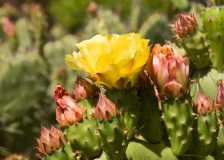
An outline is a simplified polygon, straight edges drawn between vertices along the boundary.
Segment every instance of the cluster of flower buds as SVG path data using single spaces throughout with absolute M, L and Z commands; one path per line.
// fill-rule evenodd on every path
M 73 92 L 74 96 L 70 96 L 68 92 L 60 85 L 57 85 L 55 90 L 54 97 L 57 106 L 56 107 L 56 119 L 60 126 L 63 127 L 70 125 L 74 123 L 79 123 L 84 118 L 85 110 L 84 108 L 80 107 L 77 103 L 78 100 L 82 100 L 87 98 L 89 94 L 90 95 L 94 95 L 96 90 L 93 89 L 97 89 L 93 87 L 90 83 L 83 79 L 79 78 L 78 78 L 76 82 L 76 86 Z M 40 158 L 62 147 L 65 142 L 64 136 L 62 132 L 59 130 L 53 127 L 49 128 L 51 129 L 43 128 L 41 130 L 40 137 L 37 141 L 37 145 L 38 157 Z M 98 120 L 106 120 L 104 121 L 110 120 L 117 115 L 117 109 L 115 104 L 104 95 L 100 93 L 99 96 L 98 101 L 95 108 L 93 113 L 93 117 Z
M 175 31 L 177 39 L 178 38 L 183 38 L 193 34 L 197 29 L 197 25 L 198 27 L 197 21 L 194 15 L 184 14 L 180 14 L 177 18 L 174 25 L 172 26 L 174 27 L 173 30 Z
M 37 139 L 37 152 L 38 150 L 37 156 L 40 158 L 50 153 L 51 153 L 57 149 L 64 145 L 65 141 L 65 139 L 63 133 L 58 129 L 54 127 L 49 128 L 51 129 L 45 128 L 41 128 L 40 137 L 41 138 Z
M 94 111 L 94 117 L 99 120 L 110 120 L 117 115 L 117 109 L 115 104 L 109 99 L 104 95 L 102 94 L 100 94 L 99 97 L 97 104 Z
M 213 102 L 210 98 L 203 93 L 201 92 L 199 92 L 196 97 L 195 101 L 194 102 L 194 107 L 197 113 L 200 114 L 205 114 L 210 112 L 213 111 L 214 107 Z
M 76 123 L 82 120 L 85 112 L 85 109 L 79 106 L 78 105 L 75 101 L 61 85 L 56 86 L 55 95 L 54 97 L 57 105 L 56 110 L 56 119 L 60 125 L 62 127 L 66 126 L 70 124 Z
M 150 75 L 151 74 L 153 78 L 154 76 L 154 80 L 157 85 L 161 95 L 167 97 L 181 97 L 186 93 L 188 84 L 189 70 L 189 64 L 188 59 L 182 56 L 177 54 L 175 50 L 171 46 L 167 44 L 162 46 L 159 44 L 157 44 L 153 47 L 152 52 L 152 58 L 148 60 L 150 60 L 149 64 L 147 68 Z

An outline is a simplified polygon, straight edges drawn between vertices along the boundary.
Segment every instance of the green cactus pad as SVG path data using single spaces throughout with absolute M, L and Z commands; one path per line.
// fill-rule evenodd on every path
M 206 8 L 204 12 L 202 13 L 203 23 L 203 29 L 206 34 L 208 39 L 210 42 L 211 51 L 210 55 L 213 66 L 217 69 L 221 71 L 223 71 L 224 69 L 223 62 L 224 64 L 224 56 L 223 52 L 224 48 L 224 27 L 223 29 L 224 23 L 224 7 L 212 7 L 210 8 Z
M 45 156 L 47 157 L 42 158 L 42 160 L 73 160 L 74 158 L 74 154 L 70 145 L 71 144 L 66 144 L 64 148 L 65 149 L 60 149 L 56 151 L 52 154 L 50 155 Z
M 71 144 L 73 149 L 81 152 L 81 153 L 84 157 L 88 156 L 87 157 L 91 158 L 99 156 L 99 155 L 101 151 L 101 138 L 99 133 L 97 129 L 97 124 L 95 120 L 87 120 L 87 119 L 77 124 L 74 124 L 68 127 L 65 132 L 67 139 Z
M 155 153 L 143 144 L 138 142 L 129 142 L 126 152 L 126 153 L 128 160 L 160 160 L 160 157 Z
M 194 141 L 194 152 L 200 156 L 205 156 L 210 154 L 214 150 L 216 143 L 216 138 L 218 133 L 217 120 L 216 113 L 214 112 L 209 113 L 204 115 L 198 115 L 197 120 L 197 137 Z
M 180 39 L 178 42 L 179 45 L 183 47 L 186 51 L 187 56 L 188 56 L 190 61 L 194 66 L 194 67 L 198 69 L 202 69 L 207 67 L 211 65 L 209 54 L 209 43 L 207 39 L 206 38 L 205 34 L 199 31 L 198 30 L 195 34 L 189 37 L 183 38 L 185 39 Z
M 130 139 L 132 138 L 136 131 L 136 125 L 138 118 L 140 106 L 139 108 L 139 101 L 136 90 L 131 90 L 126 89 L 128 90 L 116 90 L 108 91 L 107 94 L 110 99 L 116 104 L 119 109 L 119 110 L 121 113 L 120 120 L 122 124 L 125 128 L 123 129 L 125 130 L 127 134 L 127 138 Z
M 216 159 L 219 160 L 220 159 L 224 159 L 224 126 L 222 125 L 220 125 L 219 130 L 219 132 L 217 138 L 217 142 L 216 155 Z
M 143 93 L 140 100 L 141 102 L 140 108 L 141 110 L 141 117 L 140 122 L 139 122 L 141 126 L 140 125 L 141 130 L 140 130 L 144 138 L 148 140 L 149 142 L 154 143 L 160 143 L 162 140 L 162 123 L 160 115 L 159 107 L 158 106 L 156 97 L 155 97 L 150 93 Z
M 121 160 L 125 159 L 125 152 L 127 143 L 126 138 L 126 132 L 121 122 L 118 117 L 114 117 L 111 121 L 104 121 L 98 122 L 98 128 L 100 135 L 102 139 L 103 149 L 107 155 L 109 160 L 121 159 Z
M 168 100 L 162 104 L 162 111 L 163 109 L 162 118 L 166 127 L 168 135 L 168 138 L 170 142 L 171 148 L 174 153 L 174 154 L 179 155 L 183 154 L 188 148 L 191 142 L 192 134 L 192 107 L 188 101 L 178 100 Z

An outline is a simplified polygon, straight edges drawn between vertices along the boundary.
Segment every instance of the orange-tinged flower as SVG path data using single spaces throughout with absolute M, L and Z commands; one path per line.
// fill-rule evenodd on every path
M 169 97 L 180 97 L 184 95 L 187 89 L 189 73 L 189 64 L 188 60 L 184 57 L 180 55 L 178 55 L 174 49 L 169 45 L 160 46 L 160 44 L 156 44 L 153 49 L 152 52 L 152 58 L 148 60 L 150 61 L 149 64 L 150 65 L 148 68 L 149 72 L 154 79 L 158 87 L 161 94 L 161 95 Z

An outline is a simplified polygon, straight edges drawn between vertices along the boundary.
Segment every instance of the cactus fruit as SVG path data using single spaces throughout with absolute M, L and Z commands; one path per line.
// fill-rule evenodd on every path
M 175 21 L 176 22 L 172 25 L 173 27 L 173 31 L 175 32 L 177 40 L 176 39 L 177 44 L 185 49 L 191 63 L 198 69 L 202 69 L 210 66 L 209 49 L 209 43 L 206 37 L 205 33 L 202 32 L 202 27 L 200 19 L 198 15 L 197 16 L 198 12 L 194 14 L 180 14 Z
M 169 100 L 163 103 L 162 106 L 163 113 L 162 117 L 166 127 L 168 135 L 168 138 L 170 142 L 171 148 L 174 154 L 179 155 L 181 155 L 186 152 L 188 148 L 191 143 L 193 126 L 192 113 L 192 107 L 188 100 L 184 100 L 186 101 L 181 100 L 177 100 L 173 99 L 175 100 Z
M 202 13 L 203 25 L 203 29 L 209 42 L 211 50 L 210 53 L 211 60 L 214 67 L 219 70 L 222 71 L 224 70 L 223 64 L 224 62 L 224 57 L 223 53 L 224 47 L 223 48 L 224 38 L 224 33 L 223 29 L 224 21 L 223 22 L 224 16 L 224 8 L 222 7 L 213 7 L 209 8 L 206 8 L 204 12 Z
M 218 132 L 218 128 L 217 119 L 213 102 L 210 98 L 202 93 L 198 93 L 194 102 L 194 105 L 196 109 L 196 111 L 198 115 L 196 119 L 197 123 L 197 137 L 194 142 L 195 142 L 194 146 L 195 148 L 194 152 L 200 156 L 205 156 L 212 153 L 215 148 L 216 143 L 216 139 Z
M 105 96 L 101 94 L 100 93 L 99 98 L 99 99 L 94 111 L 94 117 L 98 120 L 99 120 L 98 124 L 98 128 L 100 135 L 102 138 L 102 147 L 104 151 L 107 155 L 109 160 L 110 159 L 119 159 L 117 158 L 124 159 L 125 157 L 125 151 L 124 147 L 126 144 L 125 136 L 126 132 L 120 127 L 124 127 L 123 126 L 118 116 L 117 115 L 117 109 L 116 105 Z

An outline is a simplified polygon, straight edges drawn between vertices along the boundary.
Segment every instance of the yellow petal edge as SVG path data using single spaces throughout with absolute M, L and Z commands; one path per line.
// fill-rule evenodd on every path
M 73 52 L 72 54 L 66 55 L 65 60 L 69 67 L 75 70 L 84 72 L 88 74 L 90 78 L 95 77 L 94 79 L 95 83 L 104 85 L 110 88 L 119 88 L 126 87 L 128 83 L 131 87 L 134 85 L 137 79 L 139 73 L 141 72 L 142 68 L 146 63 L 150 53 L 149 44 L 149 40 L 142 38 L 139 34 L 135 33 L 127 33 L 129 34 L 118 35 L 116 34 L 104 36 L 105 35 L 96 35 L 89 40 L 85 40 L 80 43 L 76 44 L 76 45 L 79 50 L 78 52 Z

